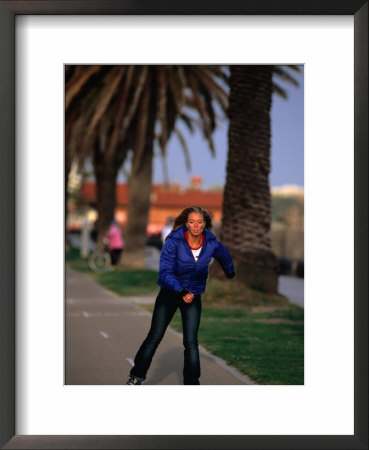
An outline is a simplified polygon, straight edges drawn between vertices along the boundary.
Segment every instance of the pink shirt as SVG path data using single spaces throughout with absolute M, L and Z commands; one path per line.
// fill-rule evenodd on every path
M 111 225 L 107 234 L 107 237 L 109 241 L 109 248 L 112 249 L 119 249 L 123 248 L 124 243 L 121 232 L 118 226 L 116 225 Z

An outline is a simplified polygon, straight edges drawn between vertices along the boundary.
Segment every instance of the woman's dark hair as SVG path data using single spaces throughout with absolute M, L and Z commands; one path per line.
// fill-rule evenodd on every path
M 210 214 L 204 209 L 198 206 L 192 206 L 185 209 L 175 218 L 173 227 L 171 231 L 172 232 L 181 227 L 185 225 L 188 219 L 189 214 L 194 213 L 198 213 L 202 214 L 205 222 L 205 228 L 209 230 L 213 229 L 212 228 L 212 220 Z

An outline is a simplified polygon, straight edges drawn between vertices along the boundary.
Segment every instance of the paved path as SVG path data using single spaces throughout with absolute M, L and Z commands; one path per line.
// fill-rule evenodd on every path
M 279 292 L 283 295 L 287 297 L 291 302 L 304 308 L 304 279 L 299 278 L 290 276 L 279 276 Z
M 76 385 L 114 385 L 125 384 L 136 352 L 148 332 L 151 320 L 151 314 L 136 304 L 146 299 L 138 298 L 122 297 L 103 288 L 86 275 L 75 272 L 67 268 L 66 273 L 66 362 L 65 383 Z M 182 385 L 183 352 L 182 335 L 169 327 L 155 355 L 145 384 L 150 385 Z M 206 385 L 231 385 L 254 384 L 250 379 L 200 347 L 200 354 L 202 374 L 200 382 Z M 154 301 L 147 297 L 146 301 Z

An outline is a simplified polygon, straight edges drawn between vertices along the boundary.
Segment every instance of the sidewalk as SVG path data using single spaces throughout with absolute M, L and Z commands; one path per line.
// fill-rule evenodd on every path
M 279 276 L 279 287 L 278 289 L 280 293 L 288 298 L 290 302 L 302 307 L 304 307 L 304 279 L 299 278 L 290 276 Z
M 79 385 L 117 385 L 125 383 L 133 363 L 133 359 L 141 343 L 148 333 L 152 315 L 136 303 L 152 302 L 154 298 L 122 297 L 100 286 L 87 276 L 66 268 L 66 362 L 65 383 Z M 182 385 L 183 355 L 182 335 L 169 327 L 153 359 L 145 385 Z M 255 383 L 219 358 L 215 357 L 200 346 L 201 376 L 200 383 L 204 385 L 238 385 Z

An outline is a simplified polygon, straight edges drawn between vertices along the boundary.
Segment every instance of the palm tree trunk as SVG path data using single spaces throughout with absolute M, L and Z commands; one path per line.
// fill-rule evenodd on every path
M 129 196 L 127 222 L 125 233 L 125 246 L 122 254 L 121 263 L 124 267 L 135 268 L 146 268 L 145 255 L 145 249 L 147 238 L 147 233 L 148 215 L 150 207 L 150 200 L 152 188 L 152 167 L 153 151 L 152 147 L 153 143 L 152 139 L 146 142 L 146 148 L 140 165 L 140 169 L 131 174 L 129 185 Z
M 141 113 L 137 125 L 136 132 L 141 135 L 137 140 L 138 144 L 134 150 L 131 173 L 129 183 L 129 193 L 127 223 L 125 233 L 125 244 L 120 263 L 123 267 L 136 268 L 146 268 L 145 253 L 145 249 L 147 238 L 147 231 L 148 217 L 151 201 L 152 181 L 153 148 L 155 125 L 155 109 L 156 105 L 155 86 L 155 80 L 151 78 L 152 87 L 148 82 L 145 91 L 145 98 L 141 106 Z
M 69 175 L 71 168 L 71 159 L 68 152 L 66 150 L 65 152 L 65 163 L 64 184 L 64 219 L 65 241 L 65 249 L 69 251 L 69 243 L 66 231 L 67 230 L 68 214 L 68 201 L 69 197 L 68 188 L 68 181 Z
M 248 66 L 231 66 L 229 113 L 229 149 L 227 167 L 226 183 L 224 192 L 223 213 L 221 239 L 231 252 L 235 262 L 237 278 L 251 287 L 272 293 L 276 293 L 278 287 L 277 260 L 271 249 L 269 234 L 271 218 L 270 213 L 270 189 L 269 185 L 270 157 L 270 112 L 272 93 L 272 66 Z
M 95 146 L 94 170 L 96 181 L 96 185 L 97 211 L 98 215 L 97 230 L 97 244 L 98 248 L 102 248 L 102 244 L 103 238 L 114 216 L 114 212 L 116 205 L 116 182 L 118 170 L 121 163 L 120 158 L 117 152 L 110 158 L 106 161 L 101 152 L 99 152 L 97 146 L 99 145 L 96 141 Z

